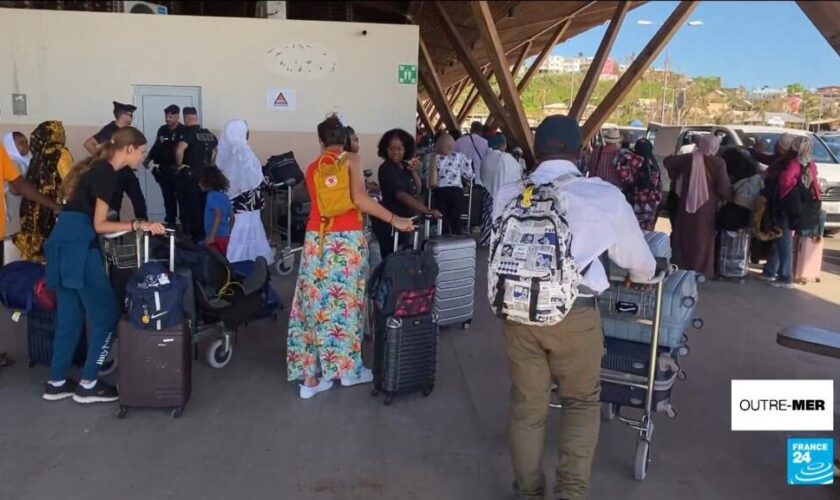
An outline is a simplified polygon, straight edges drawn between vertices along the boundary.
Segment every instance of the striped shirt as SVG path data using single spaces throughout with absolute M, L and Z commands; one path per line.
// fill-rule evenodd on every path
M 616 158 L 620 151 L 619 145 L 607 143 L 605 145 L 595 147 L 590 156 L 590 166 L 589 177 L 598 177 L 620 188 L 622 184 L 619 175 L 616 163 Z

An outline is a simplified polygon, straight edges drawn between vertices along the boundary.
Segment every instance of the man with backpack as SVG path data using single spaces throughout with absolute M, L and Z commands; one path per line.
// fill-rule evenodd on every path
M 617 265 L 628 270 L 633 281 L 651 280 L 656 264 L 630 206 L 617 188 L 598 178 L 582 178 L 578 169 L 582 139 L 576 120 L 558 115 L 546 118 L 535 132 L 535 150 L 538 166 L 524 183 L 508 184 L 500 189 L 494 203 L 488 289 L 492 309 L 501 318 L 512 381 L 509 435 L 517 498 L 543 498 L 545 483 L 541 463 L 552 382 L 556 383 L 563 412 L 554 498 L 574 500 L 586 498 L 599 429 L 600 364 L 603 353 L 603 337 L 596 296 L 609 287 L 608 277 L 599 259 L 605 251 Z

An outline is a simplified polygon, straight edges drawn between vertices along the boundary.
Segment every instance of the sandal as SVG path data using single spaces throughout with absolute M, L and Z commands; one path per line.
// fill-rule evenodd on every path
M 0 368 L 4 368 L 12 366 L 14 363 L 14 359 L 7 354 L 8 353 L 2 352 L 4 353 L 0 353 Z

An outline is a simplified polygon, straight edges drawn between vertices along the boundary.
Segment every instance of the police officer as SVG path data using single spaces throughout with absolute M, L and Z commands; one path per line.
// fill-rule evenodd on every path
M 181 217 L 192 237 L 195 242 L 201 242 L 204 238 L 203 214 L 206 195 L 199 187 L 198 180 L 203 169 L 214 163 L 217 150 L 218 142 L 214 134 L 200 125 L 197 110 L 193 107 L 185 107 L 183 111 L 184 119 L 184 126 L 180 142 L 176 145 L 175 156 L 176 164 L 179 170 L 178 175 L 179 194 L 182 210 Z
M 184 126 L 180 123 L 180 107 L 173 103 L 164 109 L 165 117 L 165 124 L 160 127 L 157 132 L 157 137 L 144 163 L 145 168 L 149 168 L 149 163 L 154 162 L 155 166 L 152 170 L 152 174 L 160 187 L 164 203 L 166 215 L 165 220 L 167 226 L 175 229 L 178 213 L 178 198 L 176 192 L 176 180 L 177 170 L 175 158 L 175 150 L 177 145 L 181 140 Z M 183 206 L 181 212 L 181 222 L 186 225 Z
M 118 220 L 124 194 L 130 198 L 136 219 L 147 220 L 147 207 L 138 178 L 132 169 L 122 169 L 118 172 L 116 189 L 110 202 L 110 208 L 108 216 L 108 220 Z M 115 120 L 104 126 L 96 134 L 85 141 L 84 147 L 92 155 L 98 154 L 101 145 L 110 141 L 113 133 L 121 128 L 132 125 L 133 113 L 137 110 L 136 106 L 113 101 L 113 113 Z

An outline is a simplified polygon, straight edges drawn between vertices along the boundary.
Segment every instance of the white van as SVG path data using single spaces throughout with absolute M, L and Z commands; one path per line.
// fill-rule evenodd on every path
M 840 230 L 840 162 L 834 154 L 826 145 L 822 139 L 810 132 L 803 130 L 764 126 L 738 125 L 707 125 L 675 126 L 652 123 L 648 126 L 647 137 L 654 143 L 654 154 L 660 165 L 665 157 L 676 154 L 683 145 L 689 144 L 692 135 L 712 133 L 721 138 L 721 148 L 733 146 L 743 146 L 749 136 L 765 142 L 765 150 L 769 153 L 773 151 L 777 140 L 784 133 L 795 135 L 807 135 L 812 138 L 814 145 L 813 157 L 818 169 L 822 206 L 827 215 L 827 227 Z M 663 167 L 663 189 L 667 191 L 670 182 Z

